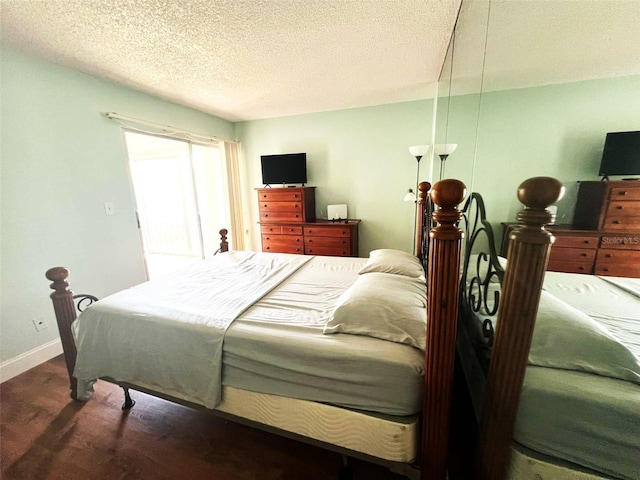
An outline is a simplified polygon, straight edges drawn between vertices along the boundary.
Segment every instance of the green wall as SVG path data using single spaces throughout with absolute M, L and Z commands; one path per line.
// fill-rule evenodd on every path
M 0 363 L 58 338 L 45 272 L 50 267 L 61 265 L 70 268 L 72 288 L 101 297 L 143 281 L 145 277 L 140 242 L 136 226 L 121 127 L 101 114 L 109 111 L 166 124 L 176 125 L 196 132 L 228 138 L 233 138 L 233 124 L 226 121 L 143 94 L 85 74 L 3 49 L 1 53 L 1 151 L 1 237 L 0 252 L 1 272 Z M 31 320 L 39 317 L 47 319 L 49 328 L 37 333 Z M 115 203 L 116 215 L 106 217 L 103 204 L 107 201 Z
M 412 252 L 413 223 L 415 204 L 401 201 L 408 188 L 415 188 L 417 162 L 407 151 L 410 145 L 431 143 L 433 107 L 432 100 L 394 104 L 238 123 L 235 131 L 242 143 L 242 152 L 245 165 L 246 221 L 254 249 L 260 249 L 256 188 L 261 187 L 260 156 L 267 154 L 307 152 L 308 184 L 316 187 L 316 214 L 326 218 L 326 205 L 347 203 L 349 217 L 362 219 L 359 229 L 359 255 L 366 257 L 370 250 L 378 248 L 394 248 Z M 422 159 L 419 180 L 427 180 L 429 176 L 429 159 Z
M 388 247 L 411 251 L 412 245 L 414 204 L 401 201 L 407 188 L 415 186 L 416 162 L 406 149 L 411 145 L 431 142 L 433 101 L 429 100 L 238 123 L 234 124 L 81 73 L 9 51 L 1 51 L 1 148 L 0 193 L 2 206 L 0 252 L 1 272 L 0 361 L 8 360 L 57 338 L 45 270 L 59 264 L 70 268 L 72 287 L 101 297 L 144 280 L 142 256 L 135 221 L 121 127 L 101 114 L 110 111 L 211 135 L 242 140 L 241 165 L 246 224 L 252 249 L 260 246 L 255 188 L 261 186 L 259 155 L 303 151 L 308 153 L 309 184 L 317 187 L 317 215 L 326 214 L 326 204 L 347 203 L 350 217 L 361 219 L 359 254 L 364 257 L 374 248 Z M 518 184 L 528 176 L 554 175 L 567 184 L 569 191 L 559 210 L 561 221 L 571 222 L 577 180 L 595 180 L 606 131 L 640 130 L 640 77 L 636 76 L 489 93 L 451 97 L 447 141 L 460 145 L 447 162 L 446 177 L 460 178 L 472 189 L 483 192 L 492 222 L 512 220 L 520 207 L 515 196 Z M 31 319 L 45 316 L 50 328 L 36 333 Z M 422 159 L 420 180 L 429 180 L 429 160 Z M 103 202 L 114 202 L 117 214 L 105 216 Z
M 456 143 L 460 146 L 447 161 L 447 176 L 460 178 L 473 190 L 480 192 L 485 200 L 491 222 L 514 221 L 516 212 L 522 208 L 516 198 L 517 187 L 525 179 L 534 176 L 552 176 L 562 180 L 568 191 L 558 205 L 558 223 L 571 223 L 579 180 L 598 180 L 598 170 L 607 131 L 640 130 L 640 75 L 486 93 L 479 95 L 453 96 L 451 100 L 447 137 L 450 143 Z M 436 129 L 440 132 L 445 126 L 439 124 Z

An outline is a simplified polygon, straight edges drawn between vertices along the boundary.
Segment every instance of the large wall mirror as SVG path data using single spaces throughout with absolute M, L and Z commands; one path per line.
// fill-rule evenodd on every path
M 467 184 L 469 191 L 478 191 L 484 196 L 490 221 L 495 224 L 514 221 L 516 212 L 521 208 L 515 196 L 518 185 L 528 177 L 545 175 L 558 178 L 566 185 L 567 193 L 559 203 L 556 223 L 570 225 L 579 181 L 598 180 L 598 169 L 607 132 L 640 130 L 640 48 L 639 30 L 640 3 L 625 1 L 546 1 L 464 0 L 439 81 L 435 136 L 435 144 L 457 143 L 457 148 L 446 160 L 444 178 L 459 178 Z M 439 179 L 440 160 L 436 146 L 433 179 Z

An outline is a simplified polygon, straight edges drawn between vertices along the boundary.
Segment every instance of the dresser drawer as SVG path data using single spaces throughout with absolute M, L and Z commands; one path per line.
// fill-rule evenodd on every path
M 575 273 L 590 274 L 593 272 L 594 262 L 574 262 L 562 260 L 556 260 L 550 259 L 547 268 L 548 271 Z
M 620 187 L 614 187 L 616 188 L 611 188 L 610 193 L 609 200 L 612 201 L 624 200 L 625 201 L 640 201 L 640 188 Z
M 597 275 L 623 276 L 640 278 L 640 250 L 599 249 L 594 272 Z
M 555 238 L 555 242 L 552 246 L 551 252 L 558 248 L 570 247 L 577 248 L 590 248 L 597 249 L 599 241 L 599 236 L 569 236 L 554 234 Z
M 349 246 L 343 248 L 337 247 L 324 246 L 310 245 L 306 244 L 303 252 L 307 255 L 335 256 L 350 256 L 351 252 Z
M 302 226 L 288 225 L 279 225 L 261 224 L 261 232 L 263 235 L 268 234 L 299 235 L 302 235 L 303 231 Z
M 614 215 L 610 215 L 605 217 L 603 224 L 603 230 L 628 230 L 637 229 L 640 222 L 640 217 L 632 216 Z
M 302 200 L 302 194 L 299 190 L 293 191 L 289 191 L 283 188 L 284 189 L 273 189 L 268 191 L 260 190 L 259 195 L 259 202 L 285 202 L 289 201 L 293 202 Z
M 587 262 L 593 263 L 596 256 L 597 249 L 569 248 L 558 248 L 555 246 L 551 248 L 550 257 L 550 261 Z
M 297 253 L 302 254 L 304 251 L 304 244 L 302 236 L 290 235 L 262 235 L 262 249 L 264 252 L 287 253 Z
M 308 236 L 304 236 L 305 249 L 308 246 L 345 248 L 349 248 L 350 244 L 350 239 L 347 237 L 328 237 L 314 236 L 310 237 Z
M 329 225 L 309 227 L 304 227 L 304 236 L 315 236 L 338 237 L 350 237 L 351 233 L 351 229 L 350 227 L 338 224 L 329 226 Z
M 611 201 L 608 206 L 606 210 L 605 217 L 613 216 L 627 216 L 640 217 L 640 201 Z M 636 219 L 636 226 L 637 224 L 637 217 Z
M 259 212 L 267 212 L 271 211 L 276 212 L 300 212 L 302 208 L 302 202 L 290 202 L 259 202 Z
M 611 249 L 634 250 L 640 250 L 640 232 L 636 233 L 606 234 L 603 235 L 601 240 L 600 247 L 602 249 Z
M 276 223 L 291 222 L 298 223 L 302 223 L 304 219 L 302 212 L 278 211 L 266 211 L 260 210 L 260 223 L 270 223 L 268 222 Z

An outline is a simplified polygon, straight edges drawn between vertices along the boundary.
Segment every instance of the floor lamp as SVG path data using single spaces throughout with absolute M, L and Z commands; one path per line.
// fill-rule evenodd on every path
M 419 182 L 419 178 L 420 160 L 429 153 L 430 145 L 417 145 L 413 146 L 410 146 L 409 149 L 410 154 L 415 158 L 417 162 L 416 179 L 415 183 L 416 189 L 415 191 L 410 187 L 404 197 L 404 201 L 412 201 L 415 203 L 414 212 L 414 241 L 416 236 L 417 214 L 417 199 L 416 194 Z

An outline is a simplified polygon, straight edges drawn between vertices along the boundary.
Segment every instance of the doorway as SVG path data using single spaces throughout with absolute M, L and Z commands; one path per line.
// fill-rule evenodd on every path
M 198 144 L 187 141 L 125 130 L 125 136 L 136 207 L 136 212 L 148 279 L 155 278 L 193 263 L 213 254 L 217 248 L 219 229 L 229 225 L 230 212 L 225 177 L 224 144 Z

